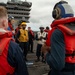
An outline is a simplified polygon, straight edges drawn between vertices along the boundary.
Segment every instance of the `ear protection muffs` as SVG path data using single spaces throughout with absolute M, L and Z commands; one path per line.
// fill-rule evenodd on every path
M 64 1 L 59 1 L 61 2 L 56 3 L 53 9 L 52 13 L 52 17 L 55 19 L 59 19 L 61 16 L 61 9 L 57 7 L 59 4 L 64 4 L 64 3 L 68 4 L 68 2 Z
M 59 19 L 61 14 L 61 12 L 60 8 L 55 8 L 57 9 L 54 9 L 52 13 L 52 17 L 55 19 Z

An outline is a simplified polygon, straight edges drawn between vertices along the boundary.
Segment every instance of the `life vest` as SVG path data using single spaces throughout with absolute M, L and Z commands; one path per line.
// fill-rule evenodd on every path
M 8 23 L 9 28 L 12 32 L 14 30 L 11 23 L 9 21 Z
M 50 30 L 45 29 L 44 31 L 48 34 L 48 33 Z
M 5 32 L 7 33 L 1 33 L 0 31 L 0 37 L 1 35 L 0 40 L 0 75 L 11 75 L 12 74 L 13 75 L 15 68 L 9 65 L 8 61 L 7 60 L 8 53 L 8 49 L 10 41 L 11 40 L 13 39 L 11 38 L 10 37 L 11 33 L 9 32 L 10 33 Z M 8 37 L 9 37 L 9 38 L 8 39 Z
M 34 34 L 32 30 L 30 30 L 30 34 L 34 37 Z
M 56 28 L 54 26 L 54 28 L 48 31 L 46 42 L 46 45 L 49 46 L 51 45 L 50 38 L 50 37 L 52 34 L 52 33 Z
M 27 42 L 28 40 L 28 31 L 26 30 L 20 29 L 20 31 L 19 42 Z
M 63 33 L 64 37 L 65 47 L 66 53 L 65 54 L 66 58 L 65 56 L 65 62 L 70 63 L 75 63 L 75 28 L 74 30 L 75 26 L 75 17 L 74 18 L 70 17 L 72 18 L 69 18 L 57 20 L 51 25 L 52 29 L 49 33 L 47 42 L 46 43 L 50 45 L 49 41 L 50 43 L 49 39 L 50 41 L 51 35 L 55 29 L 58 29 Z M 71 25 L 71 23 L 74 23 L 74 24 Z
M 37 36 L 38 39 L 41 37 L 46 38 L 46 32 L 41 32 L 43 33 L 39 32 L 37 34 L 38 38 Z M 37 40 L 37 43 L 40 44 L 44 44 L 46 41 L 46 39 L 41 39 L 41 40 Z

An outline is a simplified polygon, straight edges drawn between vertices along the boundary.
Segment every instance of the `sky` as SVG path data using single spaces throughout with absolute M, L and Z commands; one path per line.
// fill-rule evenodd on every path
M 30 20 L 29 18 L 30 23 L 27 23 L 27 26 L 29 26 L 33 29 L 32 30 L 36 31 L 37 29 L 38 31 L 40 26 L 45 26 L 43 27 L 49 26 L 50 28 L 50 24 L 51 24 L 53 20 L 52 15 L 52 11 L 55 4 L 59 1 L 61 0 L 27 0 L 28 2 L 32 2 L 32 5 L 30 13 Z M 75 14 L 75 0 L 64 0 L 67 1 L 69 4 L 69 6 L 70 4 L 73 9 Z M 3 2 L 7 2 L 7 0 L 0 0 L 0 2 L 5 1 Z M 24 1 L 26 0 L 21 0 Z

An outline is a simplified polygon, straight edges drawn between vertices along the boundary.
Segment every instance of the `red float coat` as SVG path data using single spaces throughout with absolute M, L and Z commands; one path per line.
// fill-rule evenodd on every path
M 11 32 L 7 32 L 3 33 L 0 32 L 0 75 L 2 75 L 13 74 L 14 72 L 14 68 L 11 66 L 9 64 L 7 60 L 8 50 L 9 45 L 10 41 L 11 40 L 13 39 L 10 38 L 12 34 Z
M 62 30 L 62 32 L 64 36 L 65 46 L 65 48 L 66 52 L 65 50 L 66 54 L 65 52 L 66 57 L 65 58 L 65 62 L 71 63 L 75 63 L 75 31 L 73 27 L 75 27 L 75 21 L 75 17 L 70 17 L 72 18 L 68 18 L 64 19 L 64 18 L 59 20 L 55 20 L 52 24 L 51 26 L 52 28 L 49 32 L 47 37 L 46 44 L 48 46 L 50 46 L 51 42 L 50 44 L 50 39 L 53 31 L 58 28 L 61 32 Z M 71 23 L 74 23 L 73 25 L 69 24 Z

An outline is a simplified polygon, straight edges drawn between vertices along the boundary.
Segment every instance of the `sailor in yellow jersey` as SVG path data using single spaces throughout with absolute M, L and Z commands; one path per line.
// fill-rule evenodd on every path
M 21 22 L 21 28 L 18 32 L 17 34 L 17 38 L 19 42 L 19 44 L 22 49 L 24 53 L 25 59 L 27 61 L 26 55 L 27 57 L 28 44 L 28 31 L 26 29 L 26 25 L 27 27 L 26 22 Z

